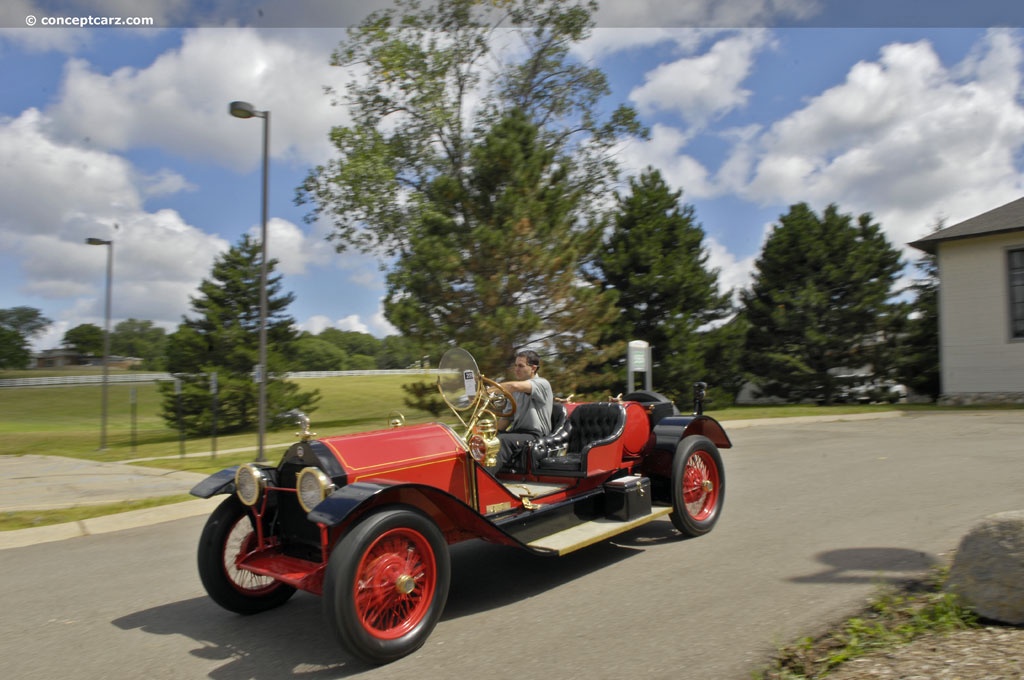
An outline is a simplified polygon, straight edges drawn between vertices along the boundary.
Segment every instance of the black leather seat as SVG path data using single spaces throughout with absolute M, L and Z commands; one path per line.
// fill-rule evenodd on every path
M 567 416 L 567 412 L 564 405 L 556 402 L 552 408 L 551 419 L 552 433 L 533 442 L 530 453 L 530 461 L 535 468 L 539 461 L 544 458 L 564 455 L 569 441 L 572 426 Z
M 563 473 L 585 474 L 587 454 L 594 446 L 612 442 L 620 436 L 625 424 L 625 410 L 622 404 L 614 402 L 596 402 L 578 405 L 567 420 L 568 438 L 564 453 L 549 450 L 533 457 L 539 473 L 548 472 L 556 474 Z

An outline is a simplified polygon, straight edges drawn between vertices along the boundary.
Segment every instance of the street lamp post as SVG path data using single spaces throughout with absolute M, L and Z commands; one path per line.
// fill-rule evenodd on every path
M 268 267 L 267 250 L 268 182 L 269 167 L 268 156 L 269 142 L 270 110 L 258 111 L 252 104 L 242 101 L 234 101 L 229 104 L 229 113 L 235 117 L 245 119 L 254 117 L 263 118 L 262 178 L 261 252 L 260 283 L 259 359 L 260 367 L 258 374 L 258 461 L 265 461 L 264 451 L 266 424 L 266 382 L 268 369 L 267 364 L 267 319 L 268 315 L 267 286 Z
M 106 275 L 105 320 L 102 364 L 103 368 L 101 407 L 101 421 L 100 450 L 106 450 L 107 431 L 108 401 L 109 369 L 112 280 L 113 241 L 90 237 L 85 240 L 88 245 L 103 245 L 108 246 Z

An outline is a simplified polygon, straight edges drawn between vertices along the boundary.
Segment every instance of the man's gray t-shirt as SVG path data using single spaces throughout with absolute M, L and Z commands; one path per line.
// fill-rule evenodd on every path
M 543 436 L 551 433 L 551 413 L 553 405 L 553 393 L 551 385 L 546 379 L 539 376 L 535 376 L 529 380 L 532 384 L 532 393 L 516 392 L 512 394 L 516 404 L 517 409 L 508 431 L 528 432 Z

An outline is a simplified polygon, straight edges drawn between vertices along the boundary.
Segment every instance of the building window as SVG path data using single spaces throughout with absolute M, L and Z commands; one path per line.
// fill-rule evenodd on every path
M 1024 249 L 1009 250 L 1009 265 L 1010 309 L 1011 339 L 1024 339 Z

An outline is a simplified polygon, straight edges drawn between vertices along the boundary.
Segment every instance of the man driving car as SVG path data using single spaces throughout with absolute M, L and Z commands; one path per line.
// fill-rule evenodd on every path
M 532 442 L 541 437 L 551 433 L 551 415 L 553 403 L 553 392 L 550 383 L 539 375 L 540 356 L 534 350 L 524 350 L 517 353 L 512 367 L 516 380 L 500 383 L 511 394 L 516 404 L 516 411 L 511 420 L 502 417 L 498 423 L 500 447 L 497 465 L 487 469 L 493 473 L 505 468 L 521 467 Z

